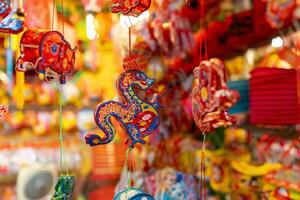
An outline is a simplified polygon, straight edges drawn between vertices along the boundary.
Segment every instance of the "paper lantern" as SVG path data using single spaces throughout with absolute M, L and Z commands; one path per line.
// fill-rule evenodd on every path
M 45 75 L 45 80 L 48 80 L 54 77 L 58 76 L 61 83 L 66 83 L 66 76 L 74 71 L 74 68 L 76 47 L 72 49 L 69 43 L 65 40 L 63 35 L 56 31 L 41 31 L 33 29 L 28 29 L 30 30 L 25 31 L 21 39 L 20 48 L 21 54 L 17 61 L 16 70 L 24 72 L 30 70 L 35 70 L 39 73 Z
M 229 115 L 228 110 L 238 99 L 238 94 L 235 92 L 227 88 L 225 74 L 225 67 L 219 59 L 213 58 L 215 59 L 206 60 L 201 62 L 200 66 L 194 69 L 194 76 L 196 80 L 196 83 L 193 89 L 192 96 L 193 116 L 196 124 L 199 129 L 204 133 L 208 133 L 216 128 L 221 127 L 227 127 L 233 124 L 235 120 L 232 116 Z
M 111 11 L 114 13 L 118 13 L 120 12 L 125 15 L 134 16 L 136 17 L 143 13 L 144 11 L 148 10 L 151 4 L 151 0 L 112 0 Z
M 298 93 L 300 84 L 299 83 L 299 70 L 293 69 L 267 68 L 265 67 L 257 68 L 251 72 L 250 85 L 250 123 L 254 124 L 273 125 L 294 125 L 300 123 L 300 102 Z
M 155 132 L 159 124 L 159 115 L 158 111 L 159 105 L 156 94 L 153 99 L 150 103 L 149 103 L 140 98 L 135 91 L 134 87 L 144 90 L 147 90 L 153 84 L 154 80 L 148 78 L 144 72 L 134 69 L 128 69 L 128 63 L 124 65 L 127 70 L 120 74 L 117 83 L 118 94 L 122 97 L 124 103 L 113 101 L 104 102 L 98 105 L 95 114 L 95 121 L 98 127 L 102 130 L 106 137 L 102 138 L 98 133 L 88 133 L 85 137 L 86 143 L 92 146 L 110 143 L 114 139 L 115 133 L 115 129 L 111 121 L 112 117 L 116 118 L 124 127 L 129 137 L 130 143 L 132 147 L 137 143 L 145 144 L 144 137 Z
M 72 196 L 75 184 L 75 177 L 73 176 L 60 176 L 57 183 L 55 187 L 55 193 L 53 197 L 53 199 L 59 199 L 68 200 L 72 200 Z

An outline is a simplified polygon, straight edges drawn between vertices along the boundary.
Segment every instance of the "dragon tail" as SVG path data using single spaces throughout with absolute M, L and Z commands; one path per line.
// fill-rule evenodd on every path
M 111 142 L 114 139 L 115 133 L 116 132 L 114 127 L 111 121 L 111 117 L 113 117 L 113 115 L 108 111 L 111 110 L 106 108 L 108 108 L 110 104 L 104 104 L 100 105 L 99 105 L 95 112 L 95 121 L 97 125 L 101 130 L 104 134 L 106 136 L 102 137 L 101 138 L 100 133 L 89 133 L 85 135 L 85 140 L 87 145 L 88 143 L 90 146 L 94 146 L 103 144 L 107 144 Z M 106 112 L 107 110 L 107 114 Z

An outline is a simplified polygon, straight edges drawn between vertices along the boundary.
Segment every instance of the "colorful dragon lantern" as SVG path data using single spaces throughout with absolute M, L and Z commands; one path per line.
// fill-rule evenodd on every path
M 34 69 L 39 73 L 45 75 L 45 80 L 49 80 L 57 75 L 59 76 L 60 81 L 62 84 L 66 83 L 66 75 L 74 72 L 75 54 L 77 48 L 76 47 L 72 49 L 69 43 L 65 39 L 61 33 L 57 31 L 46 31 L 42 32 L 34 29 L 30 29 L 25 31 L 21 39 L 20 46 L 21 54 L 17 61 L 16 70 L 25 72 L 28 70 Z
M 12 16 L 15 12 L 14 11 L 11 7 L 11 1 L 9 0 L 0 0 L 0 32 L 8 33 L 12 33 L 16 34 L 19 33 L 23 31 L 23 26 L 24 22 L 23 21 L 16 18 L 12 18 Z
M 111 12 L 115 13 L 119 13 L 120 12 L 125 15 L 133 16 L 137 17 L 138 16 L 145 11 L 148 10 L 151 4 L 151 0 L 112 0 L 111 11 Z
M 225 68 L 223 64 L 219 59 L 214 58 L 212 59 L 201 62 L 200 66 L 195 68 L 193 72 L 195 77 L 196 83 L 193 89 L 192 96 L 192 101 L 193 115 L 195 122 L 197 126 L 203 133 L 207 133 L 212 131 L 218 127 L 227 127 L 233 124 L 236 119 L 228 114 L 228 109 L 238 100 L 239 94 L 236 92 L 228 89 L 226 83 L 226 79 Z
M 131 64 L 125 63 L 124 66 L 125 71 L 121 73 L 118 79 L 117 84 L 118 93 L 123 98 L 123 103 L 114 101 L 109 101 L 99 104 L 97 107 L 94 115 L 95 121 L 98 126 L 104 133 L 106 137 L 102 138 L 98 133 L 88 133 L 85 137 L 86 143 L 92 146 L 110 143 L 113 139 L 115 135 L 115 129 L 110 118 L 115 117 L 124 127 L 131 141 L 130 146 L 133 147 L 137 143 L 145 144 L 144 137 L 155 132 L 155 131 L 159 125 L 159 115 L 158 111 L 159 105 L 158 100 L 158 96 L 155 94 L 152 100 L 148 103 L 137 95 L 135 88 L 146 90 L 153 84 L 154 80 L 149 78 L 144 72 L 136 69 L 128 68 L 128 66 L 135 66 Z

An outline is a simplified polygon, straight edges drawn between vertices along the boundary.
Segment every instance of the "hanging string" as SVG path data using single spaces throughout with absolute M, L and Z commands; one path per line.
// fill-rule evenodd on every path
M 132 40 L 131 42 L 132 31 L 132 27 L 133 25 L 131 20 L 129 16 L 128 15 L 128 20 L 130 24 L 127 24 L 125 20 L 125 22 L 128 29 L 128 52 L 129 58 L 131 57 L 132 49 L 131 50 L 132 46 Z
M 136 69 L 141 70 L 138 64 L 139 63 L 137 63 L 131 58 L 132 54 L 132 31 L 133 25 L 131 20 L 129 16 L 127 16 L 128 18 L 128 23 L 126 19 L 125 21 L 125 24 L 128 29 L 128 59 L 127 57 L 128 61 L 129 62 L 125 62 L 123 66 L 124 69 Z
M 53 0 L 52 14 L 52 28 L 51 28 L 53 32 L 54 28 L 54 24 L 55 14 L 55 4 L 56 4 L 55 0 Z
M 62 33 L 64 37 L 64 0 L 61 0 L 62 12 Z
M 57 86 L 59 94 L 59 134 L 60 152 L 60 165 L 61 175 L 63 175 L 63 169 L 65 166 L 65 171 L 67 174 L 68 177 L 69 175 L 68 166 L 64 150 L 63 132 L 62 128 L 63 118 L 63 91 L 60 84 L 58 83 L 57 82 Z M 55 11 L 56 2 L 57 1 L 53 0 L 52 15 L 52 30 L 54 30 L 54 27 Z M 61 0 L 62 10 L 62 27 L 63 37 L 64 35 L 64 5 L 63 0 Z
M 206 61 L 208 58 L 207 41 L 207 32 L 206 27 L 205 10 L 205 1 L 203 0 L 201 0 L 200 5 L 200 64 L 203 59 L 203 53 L 205 57 L 204 58 Z
M 203 51 L 203 22 L 202 11 L 202 7 L 203 1 L 201 0 L 200 5 L 200 53 L 199 58 L 200 56 L 200 62 L 198 63 L 201 63 L 203 58 L 202 59 Z
M 133 149 L 132 147 L 131 149 L 129 157 L 130 155 L 129 159 L 130 163 L 130 171 L 133 173 L 135 169 L 135 165 L 133 153 L 132 151 Z M 135 182 L 133 179 L 133 184 L 134 186 Z
M 206 200 L 206 182 L 205 167 L 206 169 L 205 160 L 205 149 L 206 143 L 205 145 L 206 139 L 206 135 L 203 131 L 202 136 L 203 134 L 202 148 L 201 152 L 200 169 L 200 181 L 201 185 L 200 192 L 200 200 Z
M 130 171 L 128 165 L 129 156 L 130 156 L 132 148 L 130 147 L 128 147 L 127 151 L 126 149 L 126 154 L 124 166 L 121 174 L 123 175 L 125 171 L 126 175 L 127 183 L 127 185 L 126 199 L 127 199 L 128 193 L 131 189 L 131 180 L 130 176 L 131 178 Z
M 132 53 L 131 46 L 131 27 L 128 28 L 129 36 L 129 40 L 128 49 L 129 59 L 131 56 L 131 51 Z
M 63 169 L 63 164 L 68 177 L 69 176 L 68 167 L 68 166 L 65 155 L 64 151 L 63 134 L 62 126 L 63 120 L 62 116 L 63 110 L 63 94 L 62 90 L 61 85 L 58 84 L 59 96 L 59 132 L 60 150 L 60 169 Z

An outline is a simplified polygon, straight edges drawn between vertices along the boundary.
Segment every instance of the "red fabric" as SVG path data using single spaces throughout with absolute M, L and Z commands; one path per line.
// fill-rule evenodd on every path
M 299 83 L 300 79 L 298 75 L 299 71 L 295 69 L 264 68 L 258 68 L 252 71 L 250 81 L 250 123 L 255 124 L 278 125 L 292 125 L 300 123 L 300 97 L 298 93 L 300 87 Z

